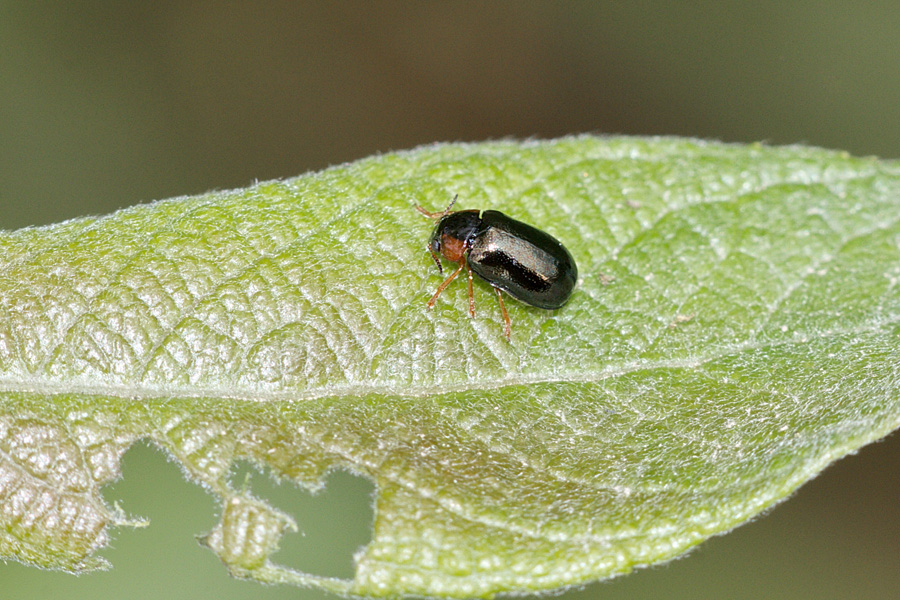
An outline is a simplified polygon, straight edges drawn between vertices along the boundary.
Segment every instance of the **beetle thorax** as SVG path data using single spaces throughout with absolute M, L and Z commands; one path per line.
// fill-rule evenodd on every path
M 449 262 L 459 262 L 463 259 L 468 248 L 465 241 L 454 236 L 446 233 L 441 236 L 441 253 Z
M 466 252 L 471 248 L 473 240 L 481 229 L 482 225 L 478 210 L 467 210 L 446 214 L 439 220 L 432 235 L 431 248 L 434 253 L 439 253 L 448 261 L 458 263 L 465 259 Z

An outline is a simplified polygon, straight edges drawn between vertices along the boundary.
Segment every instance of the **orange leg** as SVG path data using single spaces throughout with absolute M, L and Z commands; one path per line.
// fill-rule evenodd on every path
M 427 303 L 428 308 L 433 308 L 437 299 L 440 295 L 459 274 L 467 264 L 465 260 L 459 262 L 460 263 L 458 268 L 441 284 L 440 284 L 432 298 Z
M 511 333 L 511 322 L 506 308 L 502 299 L 502 294 L 500 289 L 495 287 L 494 289 L 497 295 L 498 299 L 501 309 L 505 324 L 504 330 L 504 334 L 507 340 L 510 341 Z
M 468 274 L 468 286 L 469 306 L 470 318 L 474 318 L 475 316 L 474 291 L 473 293 L 473 275 L 472 271 L 469 267 L 467 262 L 465 262 L 466 267 Z

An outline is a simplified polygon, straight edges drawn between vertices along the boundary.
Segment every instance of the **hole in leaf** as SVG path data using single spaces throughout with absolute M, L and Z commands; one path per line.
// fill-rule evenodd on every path
M 298 527 L 298 532 L 287 531 L 281 540 L 279 551 L 272 558 L 273 562 L 311 574 L 349 579 L 355 575 L 352 557 L 359 549 L 370 541 L 372 533 L 374 485 L 369 480 L 342 470 L 335 470 L 328 475 L 324 489 L 312 494 L 302 487 L 287 479 L 277 480 L 266 471 L 262 472 L 248 462 L 240 462 L 230 477 L 231 486 L 237 490 L 244 489 L 294 518 Z
M 299 590 L 291 586 L 265 586 L 232 578 L 216 556 L 197 542 L 195 536 L 210 530 L 217 522 L 218 508 L 216 499 L 199 486 L 187 481 L 179 468 L 161 451 L 146 442 L 138 442 L 124 456 L 122 468 L 123 478 L 103 488 L 102 495 L 109 506 L 118 503 L 129 518 L 149 518 L 150 524 L 147 528 L 112 527 L 110 547 L 99 552 L 112 563 L 112 570 L 93 572 L 80 576 L 0 562 L 0 597 L 4 600 L 30 600 L 36 598 L 65 598 L 69 600 L 85 600 L 101 598 L 127 598 L 131 600 L 156 600 L 164 598 L 177 598 L 229 600 L 325 600 L 328 596 L 316 590 Z

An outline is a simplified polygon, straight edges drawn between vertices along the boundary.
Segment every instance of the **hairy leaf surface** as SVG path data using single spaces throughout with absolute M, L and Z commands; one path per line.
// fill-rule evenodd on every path
M 202 539 L 238 577 L 321 587 L 343 594 L 466 597 L 543 590 L 595 580 L 671 558 L 773 506 L 834 460 L 894 430 L 900 420 L 900 293 L 900 165 L 804 147 L 733 146 L 682 139 L 601 138 L 585 136 L 544 142 L 437 145 L 378 157 L 297 178 L 139 206 L 101 217 L 0 234 L 0 556 L 43 567 L 79 571 L 106 566 L 94 553 L 128 517 L 104 503 L 99 489 L 118 476 L 122 454 L 140 438 L 164 448 L 188 474 L 222 499 L 221 522 Z M 468 318 L 465 283 L 455 281 L 429 312 L 424 304 L 442 280 L 424 247 L 433 225 L 413 208 L 443 209 L 458 193 L 458 208 L 493 208 L 539 227 L 563 241 L 578 262 L 580 281 L 568 306 L 551 312 L 508 300 L 513 339 L 507 343 L 497 303 L 488 284 L 476 281 L 477 318 Z M 290 517 L 227 482 L 238 460 L 247 460 L 314 491 L 336 467 L 372 478 L 377 491 L 373 540 L 357 554 L 353 581 L 323 578 L 280 567 L 275 556 L 281 535 L 295 527 Z

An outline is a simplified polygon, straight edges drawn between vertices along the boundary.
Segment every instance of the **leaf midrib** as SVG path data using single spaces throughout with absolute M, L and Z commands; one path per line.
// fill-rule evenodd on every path
M 333 397 L 354 397 L 374 395 L 408 398 L 425 398 L 443 395 L 502 389 L 508 387 L 581 383 L 590 384 L 643 371 L 696 369 L 713 362 L 734 357 L 744 353 L 786 347 L 802 347 L 817 341 L 879 333 L 900 323 L 900 314 L 892 317 L 847 328 L 831 328 L 821 333 L 795 332 L 792 339 L 746 342 L 718 347 L 718 351 L 702 357 L 665 360 L 636 360 L 629 364 L 603 370 L 528 376 L 521 375 L 494 379 L 476 379 L 463 384 L 448 382 L 424 386 L 394 385 L 337 385 L 326 389 L 304 390 L 242 390 L 234 388 L 193 386 L 185 387 L 151 387 L 136 385 L 109 385 L 89 386 L 77 381 L 54 381 L 31 378 L 0 378 L 0 393 L 21 393 L 47 395 L 79 395 L 114 398 L 129 401 L 149 401 L 163 399 L 216 399 L 260 403 L 287 401 L 293 402 L 310 401 Z

